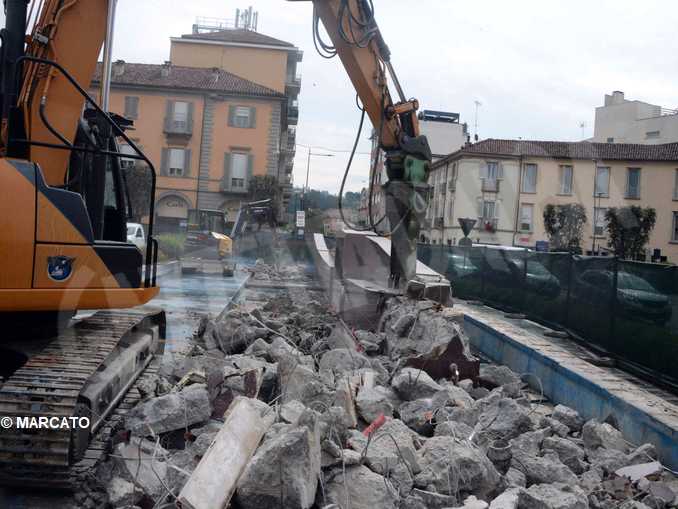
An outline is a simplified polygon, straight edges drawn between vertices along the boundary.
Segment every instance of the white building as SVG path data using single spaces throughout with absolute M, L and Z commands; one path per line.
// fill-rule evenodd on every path
M 623 91 L 615 91 L 605 97 L 604 106 L 596 107 L 594 137 L 589 141 L 608 143 L 662 144 L 678 141 L 678 111 L 641 101 L 625 99 Z
M 459 123 L 459 113 L 454 113 L 430 110 L 424 110 L 418 114 L 420 130 L 421 134 L 426 135 L 433 155 L 434 162 L 441 158 L 462 148 L 467 141 L 468 133 L 466 123 L 462 124 Z

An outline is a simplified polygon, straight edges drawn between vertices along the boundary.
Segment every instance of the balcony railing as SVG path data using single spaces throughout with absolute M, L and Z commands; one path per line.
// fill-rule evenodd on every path
M 448 182 L 448 189 L 450 192 L 454 192 L 456 189 L 456 180 L 452 180 Z
M 499 185 L 500 181 L 496 179 L 483 179 L 482 182 L 482 191 L 485 192 L 499 192 Z
M 189 136 L 192 134 L 192 121 L 186 120 L 177 120 L 172 117 L 166 117 L 164 123 L 164 132 L 168 134 L 176 134 L 180 135 Z
M 496 232 L 498 225 L 498 218 L 480 218 L 477 225 L 480 230 L 492 233 Z

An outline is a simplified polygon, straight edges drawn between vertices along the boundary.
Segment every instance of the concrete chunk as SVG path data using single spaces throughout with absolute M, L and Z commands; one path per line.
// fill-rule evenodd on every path
M 551 417 L 556 420 L 566 425 L 572 432 L 581 431 L 584 421 L 577 411 L 564 405 L 559 404 L 555 407 Z
M 334 507 L 340 509 L 397 509 L 397 496 L 394 489 L 384 477 L 372 471 L 366 467 L 361 465 L 347 467 L 344 474 L 340 468 L 331 472 L 331 479 L 326 484 L 326 507 Z
M 552 484 L 538 484 L 520 492 L 518 500 L 518 509 L 588 509 L 588 501 L 584 492 L 578 486 L 559 483 Z
M 133 408 L 128 415 L 126 421 L 127 428 L 137 435 L 151 435 L 184 428 L 197 423 L 208 421 L 212 411 L 207 389 L 204 384 L 194 384 L 177 393 L 172 393 L 145 401 Z
M 425 371 L 412 368 L 403 368 L 393 377 L 392 386 L 403 399 L 409 401 L 433 396 L 434 394 L 444 389 L 432 379 Z

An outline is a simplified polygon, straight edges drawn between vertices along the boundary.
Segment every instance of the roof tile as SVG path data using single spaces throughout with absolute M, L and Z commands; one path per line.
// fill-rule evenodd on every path
M 285 97 L 281 93 L 218 68 L 196 68 L 171 65 L 166 76 L 162 73 L 164 65 L 158 64 L 150 64 L 130 63 L 124 62 L 123 73 L 115 73 L 115 63 L 112 75 L 112 85 L 144 86 L 162 88 L 199 90 L 219 92 L 237 95 L 245 95 L 275 97 Z M 101 78 L 102 64 L 98 62 L 93 81 L 99 82 Z
M 488 155 L 544 157 L 548 158 L 571 159 L 646 161 L 678 161 L 678 142 L 652 145 L 637 144 L 551 141 L 493 139 L 486 139 L 461 149 L 436 162 L 435 168 L 449 160 L 461 155 L 483 154 Z

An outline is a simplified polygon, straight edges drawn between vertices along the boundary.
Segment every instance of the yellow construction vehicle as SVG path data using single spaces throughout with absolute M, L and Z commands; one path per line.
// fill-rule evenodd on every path
M 157 244 L 153 237 L 155 178 L 153 164 L 124 132 L 132 123 L 107 111 L 112 27 L 115 1 L 5 0 L 6 26 L 2 33 L 2 82 L 0 154 L 0 291 L 0 320 L 3 325 L 3 348 L 10 348 L 17 365 L 5 370 L 0 395 L 0 415 L 29 417 L 86 417 L 90 425 L 79 429 L 16 429 L 0 431 L 0 482 L 44 486 L 69 482 L 69 467 L 82 458 L 92 435 L 100 429 L 117 403 L 159 349 L 165 328 L 164 313 L 112 311 L 146 303 L 159 292 L 155 280 Z M 141 214 L 148 217 L 147 246 L 144 254 L 126 239 L 130 202 L 116 139 L 122 138 L 136 153 L 124 156 L 146 162 L 150 184 L 149 208 Z M 86 92 L 107 34 L 101 105 Z M 69 320 L 76 311 L 85 309 L 104 310 L 69 326 Z M 59 334 L 39 347 L 34 336 L 45 336 Z M 30 35 L 25 34 L 30 22 L 34 24 Z
M 3 333 L 10 332 L 16 365 L 4 373 L 0 396 L 0 414 L 11 416 L 38 416 L 87 417 L 92 425 L 84 429 L 4 430 L 0 435 L 0 482 L 36 486 L 61 485 L 70 478 L 70 467 L 83 456 L 91 439 L 157 350 L 165 328 L 164 314 L 114 311 L 146 303 L 159 292 L 155 280 L 157 244 L 153 236 L 155 184 L 154 165 L 124 132 L 132 123 L 107 111 L 111 68 L 111 45 L 115 0 L 5 0 L 6 26 L 2 33 L 1 85 L 0 188 L 0 308 Z M 313 0 L 316 43 L 340 57 L 362 103 L 363 119 L 366 113 L 377 130 L 380 145 L 386 152 L 388 181 L 385 186 L 388 218 L 392 227 L 391 285 L 401 288 L 415 276 L 417 238 L 431 154 L 426 138 L 419 135 L 416 99 L 407 100 L 390 63 L 389 51 L 376 24 L 371 0 Z M 126 221 L 131 215 L 125 176 L 121 169 L 117 139 L 121 137 L 134 152 L 123 157 L 145 161 L 150 176 L 149 208 L 140 215 L 148 217 L 146 252 L 127 242 Z M 27 343 L 20 333 L 27 324 L 60 333 L 42 347 L 23 348 Z M 100 104 L 86 92 L 104 43 L 102 91 Z M 71 315 L 82 309 L 104 310 L 67 327 Z M 317 36 L 321 19 L 333 45 L 322 43 Z M 388 71 L 400 100 L 393 102 L 387 84 Z M 31 35 L 24 33 L 32 23 Z

